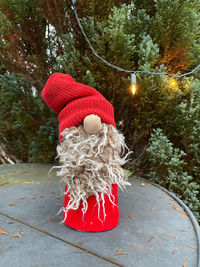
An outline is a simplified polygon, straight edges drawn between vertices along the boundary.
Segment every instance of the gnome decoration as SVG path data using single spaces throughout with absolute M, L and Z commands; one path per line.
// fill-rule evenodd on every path
M 125 164 L 127 157 L 130 153 L 124 141 L 123 135 L 118 132 L 115 124 L 113 107 L 98 91 L 91 87 L 74 81 L 72 77 L 68 74 L 54 73 L 48 80 L 42 92 L 42 96 L 47 105 L 54 111 L 59 114 L 59 143 L 57 147 L 57 153 L 60 164 L 57 174 L 65 184 L 65 194 L 64 207 L 59 211 L 63 212 L 63 220 L 66 225 L 77 230 L 96 232 L 104 231 L 112 229 L 118 225 L 119 214 L 118 205 L 118 187 L 124 189 L 126 185 L 130 185 L 127 181 L 121 166 Z M 126 154 L 123 158 L 122 155 L 126 150 Z

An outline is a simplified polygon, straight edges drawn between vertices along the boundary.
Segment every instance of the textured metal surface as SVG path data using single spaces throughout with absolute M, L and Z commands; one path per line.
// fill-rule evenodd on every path
M 86 266 L 94 263 L 98 266 L 128 266 L 133 267 L 154 266 L 171 267 L 182 266 L 187 262 L 186 267 L 196 267 L 197 263 L 196 236 L 191 222 L 178 203 L 163 191 L 137 178 L 130 177 L 129 179 L 132 184 L 125 192 L 120 192 L 119 197 L 120 218 L 118 227 L 110 231 L 99 233 L 90 233 L 75 231 L 59 223 L 61 220 L 61 216 L 56 214 L 63 203 L 63 197 L 60 198 L 60 191 L 58 179 L 54 176 L 47 178 L 48 171 L 51 166 L 35 165 L 23 165 L 19 166 L 0 166 L 0 184 L 5 183 L 6 179 L 2 179 L 2 175 L 6 176 L 6 168 L 9 176 L 9 184 L 0 186 L 0 226 L 13 234 L 18 228 L 23 227 L 23 239 L 13 239 L 8 236 L 0 235 L 0 266 L 23 266 L 20 262 L 28 260 L 33 253 L 35 263 L 29 260 L 24 266 L 53 266 L 56 264 L 63 267 L 68 259 L 69 261 L 68 266 Z M 7 221 L 12 221 L 15 223 L 9 225 Z M 64 255 L 66 262 L 59 256 Z M 9 265 L 9 261 L 17 264 Z M 78 249 L 78 252 L 71 252 Z
M 98 257 L 96 257 L 68 244 L 60 241 L 51 236 L 35 230 L 29 227 L 8 218 L 4 216 L 0 215 L 0 225 L 4 225 L 9 233 L 9 236 L 1 235 L 0 240 L 0 266 L 4 267 L 20 267 L 24 266 L 29 267 L 56 266 L 72 266 L 83 267 L 94 266 L 100 267 L 109 266 L 107 267 L 117 266 L 105 261 Z M 14 233 L 17 233 L 21 227 L 22 229 L 22 238 L 13 238 L 9 237 Z M 13 221 L 13 224 L 7 224 Z

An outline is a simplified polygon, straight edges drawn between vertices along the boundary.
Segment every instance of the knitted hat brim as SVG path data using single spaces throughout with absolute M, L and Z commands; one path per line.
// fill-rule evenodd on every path
M 76 99 L 66 105 L 60 113 L 58 118 L 60 126 L 59 129 L 59 137 L 60 141 L 62 139 L 62 135 L 61 134 L 65 128 L 70 128 L 74 126 L 75 127 L 82 123 L 83 123 L 84 118 L 89 115 L 94 114 L 100 117 L 102 122 L 113 125 L 115 128 L 116 126 L 114 119 L 114 112 L 112 104 L 103 97 L 95 96 L 91 96 L 84 98 Z

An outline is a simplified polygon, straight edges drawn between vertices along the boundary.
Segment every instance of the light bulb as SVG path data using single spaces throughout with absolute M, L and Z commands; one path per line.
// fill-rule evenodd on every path
M 136 89 L 136 84 L 132 84 L 131 87 L 131 91 L 134 96 L 136 92 L 137 87 Z
M 133 95 L 135 95 L 137 87 L 136 84 L 136 74 L 135 73 L 131 73 L 131 91 Z
M 172 78 L 171 80 L 170 78 L 169 84 L 172 88 L 173 87 L 177 86 L 177 81 L 176 80 Z

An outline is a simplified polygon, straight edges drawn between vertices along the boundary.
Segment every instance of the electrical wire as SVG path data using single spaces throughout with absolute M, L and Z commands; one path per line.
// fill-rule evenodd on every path
M 77 22 L 82 33 L 91 50 L 96 57 L 101 61 L 107 65 L 119 71 L 124 72 L 131 74 L 132 73 L 137 74 L 137 73 L 149 75 L 162 75 L 171 76 L 177 78 L 182 78 L 182 77 L 190 75 L 196 71 L 200 69 L 200 64 L 195 67 L 192 71 L 182 74 L 178 75 L 176 74 L 172 74 L 164 72 L 151 72 L 139 70 L 127 70 L 120 67 L 112 64 L 100 56 L 99 55 L 96 51 L 92 45 L 85 32 L 80 21 L 77 11 L 76 6 L 76 0 L 72 0 L 72 9 L 74 12 Z

